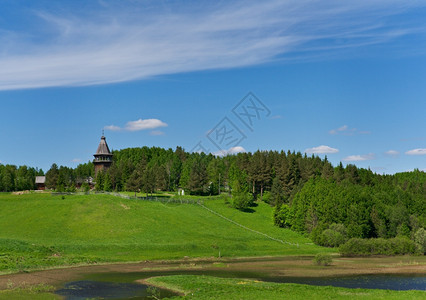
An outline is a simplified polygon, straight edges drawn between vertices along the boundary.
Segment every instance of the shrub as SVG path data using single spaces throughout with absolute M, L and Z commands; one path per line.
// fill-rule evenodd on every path
M 314 259 L 314 264 L 322 266 L 327 266 L 331 265 L 332 261 L 332 256 L 329 254 L 317 254 Z
M 274 210 L 274 214 L 273 218 L 274 220 L 274 224 L 280 227 L 288 228 L 291 227 L 292 211 L 290 207 L 285 204 L 280 206 L 276 206 Z
M 426 247 L 426 232 L 424 228 L 421 228 L 417 230 L 414 235 L 414 241 L 416 244 L 417 248 L 420 253 L 425 253 Z
M 268 191 L 264 191 L 262 196 L 262 200 L 266 203 L 269 203 L 267 204 L 271 203 L 272 197 L 271 198 L 271 193 Z M 258 200 L 260 200 L 260 194 L 258 197 Z
M 319 245 L 327 247 L 337 247 L 346 242 L 347 238 L 345 225 L 339 224 L 334 223 L 328 226 L 321 224 L 314 228 L 311 233 L 311 238 L 313 242 Z
M 232 197 L 233 203 L 233 207 L 240 210 L 246 210 L 249 208 L 253 201 L 252 200 L 252 196 L 250 193 L 246 192 L 240 192 L 238 193 L 233 193 Z
M 397 238 L 387 239 L 380 238 L 372 239 L 367 239 L 353 238 L 349 240 L 344 244 L 340 246 L 339 251 L 343 256 L 358 256 L 381 255 L 394 255 L 415 254 L 419 253 L 415 243 L 407 238 L 405 237 L 395 237 Z
M 337 247 L 344 243 L 346 239 L 341 233 L 330 229 L 326 229 L 321 233 L 320 238 L 320 244 L 321 246 L 332 247 Z

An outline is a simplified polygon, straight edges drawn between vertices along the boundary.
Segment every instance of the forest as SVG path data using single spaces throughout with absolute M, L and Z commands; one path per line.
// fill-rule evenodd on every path
M 197 195 L 222 195 L 225 202 L 241 210 L 247 210 L 258 201 L 263 201 L 274 207 L 273 221 L 276 226 L 288 228 L 310 236 L 315 243 L 323 246 L 338 247 L 349 241 L 353 243 L 359 239 L 409 239 L 416 242 L 419 252 L 424 252 L 425 242 L 426 208 L 426 173 L 418 170 L 390 175 L 378 175 L 368 169 L 358 168 L 354 165 L 349 164 L 344 167 L 342 163 L 334 167 L 327 159 L 289 151 L 257 151 L 253 153 L 240 153 L 223 157 L 200 153 L 189 153 L 179 146 L 175 150 L 155 147 L 142 147 L 113 151 L 113 165 L 105 172 L 100 172 L 94 180 L 96 191 L 130 191 L 150 194 L 160 191 L 176 191 L 180 188 L 184 189 L 186 194 Z M 94 177 L 94 167 L 92 161 L 73 168 L 53 164 L 46 174 L 46 185 L 50 190 L 74 192 L 77 188 L 87 191 L 90 189 L 88 178 Z M 10 192 L 16 190 L 33 189 L 35 176 L 44 174 L 42 170 L 22 166 L 0 165 L 0 191 Z M 385 248 L 396 248 L 389 244 Z M 376 245 L 373 252 L 380 248 Z

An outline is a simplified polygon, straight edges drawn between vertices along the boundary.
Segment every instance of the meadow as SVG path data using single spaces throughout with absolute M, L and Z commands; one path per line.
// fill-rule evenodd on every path
M 299 284 L 279 283 L 263 282 L 261 281 L 235 278 L 221 278 L 206 276 L 178 275 L 174 276 L 155 277 L 147 280 L 148 283 L 171 289 L 182 294 L 182 297 L 176 297 L 173 299 L 279 299 L 284 299 L 286 296 L 291 299 L 352 299 L 356 298 L 369 299 L 424 299 L 425 295 L 425 291 L 394 291 L 388 290 L 356 289 L 340 288 L 328 286 L 312 286 Z
M 330 252 L 334 250 L 313 245 L 309 239 L 287 229 L 283 229 L 273 226 L 272 217 L 273 208 L 264 203 L 259 203 L 249 212 L 242 212 L 228 206 L 219 198 L 208 198 L 203 201 L 205 206 L 242 225 L 281 240 L 298 245 L 283 244 L 238 226 L 210 212 L 201 206 L 193 204 L 177 204 L 125 199 L 109 195 L 52 195 L 47 193 L 39 194 L 35 193 L 19 195 L 1 193 L 0 198 L 0 272 L 5 273 L 79 264 L 87 264 L 201 257 L 223 257 L 299 255 L 314 255 L 321 252 Z

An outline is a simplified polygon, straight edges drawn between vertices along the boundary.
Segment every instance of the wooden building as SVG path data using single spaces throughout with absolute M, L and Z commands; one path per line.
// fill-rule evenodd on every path
M 46 187 L 45 186 L 46 176 L 36 176 L 35 178 L 35 182 L 37 190 L 45 190 Z
M 95 176 L 97 175 L 99 171 L 105 171 L 111 166 L 113 158 L 113 154 L 110 152 L 105 136 L 102 136 L 98 148 L 94 157 L 95 157 L 93 161 L 95 169 Z

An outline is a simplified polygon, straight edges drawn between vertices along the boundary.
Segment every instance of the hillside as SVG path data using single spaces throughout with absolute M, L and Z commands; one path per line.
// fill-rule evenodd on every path
M 191 204 L 168 204 L 138 200 L 128 200 L 108 195 L 64 196 L 53 196 L 49 194 L 26 194 L 22 195 L 0 194 L 0 272 L 11 271 L 42 267 L 83 263 L 134 261 L 157 259 L 174 259 L 188 257 L 218 257 L 220 250 L 221 256 L 299 255 L 306 255 L 331 250 L 313 245 L 309 239 L 287 229 L 280 229 L 272 224 L 272 208 L 267 204 L 259 203 L 250 214 L 227 207 L 220 199 L 205 200 L 204 205 L 243 225 L 282 240 L 300 245 L 298 246 L 283 244 L 237 226 L 197 205 Z

